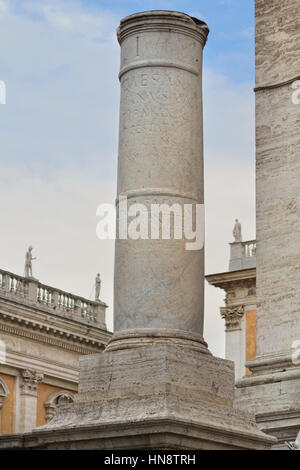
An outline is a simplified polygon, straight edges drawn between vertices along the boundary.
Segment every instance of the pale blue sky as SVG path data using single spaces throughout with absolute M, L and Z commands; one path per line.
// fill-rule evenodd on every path
M 226 74 L 234 81 L 239 82 L 253 79 L 254 67 L 254 45 L 253 41 L 254 33 L 254 0 L 157 0 L 153 1 L 149 0 L 135 0 L 131 1 L 123 0 L 85 0 L 85 6 L 92 8 L 102 7 L 108 11 L 113 11 L 124 16 L 143 10 L 161 9 L 182 11 L 193 16 L 195 16 L 207 22 L 211 30 L 205 56 L 205 64 L 209 67 L 217 67 L 221 74 Z
M 58 169 L 67 167 L 71 162 L 85 172 L 87 164 L 95 176 L 93 155 L 98 153 L 100 142 L 99 125 L 102 126 L 101 145 L 107 154 L 115 150 L 116 121 L 114 112 L 118 103 L 118 84 L 116 75 L 118 64 L 118 46 L 113 33 L 120 18 L 142 9 L 178 9 L 206 20 L 211 30 L 204 57 L 204 71 L 210 70 L 227 78 L 233 84 L 253 83 L 254 68 L 253 45 L 253 0 L 152 1 L 100 0 L 55 0 L 51 2 L 32 0 L 7 0 L 12 12 L 10 24 L 2 22 L 0 30 L 0 65 L 1 79 L 7 81 L 9 107 L 6 111 L 6 119 L 2 126 L 4 134 L 1 140 L 10 146 L 10 160 L 24 160 L 24 150 L 29 165 L 35 165 L 35 171 L 50 175 Z M 97 169 L 112 178 L 116 169 L 115 162 L 97 157 Z M 81 126 L 85 136 L 84 141 L 78 142 L 75 154 L 72 147 L 73 134 Z M 13 140 L 9 130 L 13 122 L 14 133 L 18 131 L 25 135 L 22 144 Z M 98 113 L 100 102 L 106 110 L 104 123 Z M 32 121 L 35 121 L 35 139 L 26 138 L 32 134 Z M 26 37 L 13 33 L 20 25 Z M 105 80 L 105 89 L 97 89 L 96 83 Z M 106 49 L 105 65 L 100 63 L 101 54 Z M 62 103 L 59 121 L 56 115 L 59 103 Z M 49 109 L 46 116 L 42 107 L 43 103 Z M 45 157 L 41 160 L 41 145 Z M 85 153 L 84 163 L 81 154 Z M 52 41 L 53 49 L 49 48 Z M 94 52 L 94 62 L 91 56 Z
M 254 182 L 254 0 L 147 1 L 105 0 L 0 0 L 0 79 L 5 81 L 7 88 L 7 105 L 0 105 L 0 201 L 1 205 L 0 268 L 23 274 L 24 253 L 30 243 L 35 247 L 35 274 L 41 281 L 89 297 L 95 274 L 100 271 L 103 279 L 103 299 L 110 305 L 109 326 L 112 318 L 113 245 L 97 240 L 95 232 L 97 221 L 95 215 L 98 204 L 114 201 L 116 183 L 119 105 L 119 46 L 116 40 L 115 31 L 122 17 L 140 10 L 167 9 L 183 11 L 206 21 L 211 31 L 204 55 L 204 113 L 206 212 L 206 273 L 226 270 L 228 262 L 228 243 L 233 240 L 231 232 L 236 216 L 242 220 L 245 240 L 255 238 Z M 213 351 L 220 355 L 224 353 L 224 326 L 218 312 L 225 294 L 213 288 L 207 288 L 206 323 L 206 336 Z

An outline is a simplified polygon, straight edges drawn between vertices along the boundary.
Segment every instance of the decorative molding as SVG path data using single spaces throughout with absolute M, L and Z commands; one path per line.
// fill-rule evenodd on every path
M 300 368 L 293 364 L 293 350 L 291 344 L 291 349 L 287 350 L 279 352 L 280 351 L 267 355 L 257 356 L 251 360 L 246 363 L 246 367 L 256 374 L 256 373 L 261 377 L 263 373 L 269 374 L 271 372 L 275 373 L 282 372 L 287 372 L 288 369 L 298 370 L 298 373 L 300 373 Z
M 176 189 L 168 188 L 142 188 L 144 189 L 131 190 L 124 192 L 120 193 L 116 199 L 116 204 L 118 207 L 121 197 L 126 197 L 127 199 L 145 197 L 143 198 L 148 198 L 149 196 L 172 197 L 179 199 L 186 199 L 195 203 L 199 203 L 199 198 L 196 194 L 181 192 L 176 191 Z
M 263 375 L 254 376 L 256 375 L 247 376 L 236 382 L 236 388 L 242 388 L 252 386 L 271 384 L 283 382 L 288 381 L 300 381 L 300 369 L 290 369 L 286 371 L 275 372 L 271 371 Z M 247 362 L 246 365 L 247 367 Z
M 220 309 L 222 317 L 228 320 L 226 324 L 228 330 L 240 328 L 240 319 L 236 314 L 238 313 L 237 309 L 242 305 L 244 309 L 246 305 L 256 305 L 256 268 L 249 269 L 212 275 L 206 276 L 206 280 L 210 283 L 209 284 L 224 290 L 226 294 L 226 298 L 224 300 L 225 306 Z
M 31 355 L 9 350 L 7 354 L 7 360 L 5 365 L 0 365 L 0 371 L 8 374 L 18 376 L 20 371 L 26 369 L 30 369 L 42 371 L 44 374 L 44 379 L 43 383 L 51 384 L 52 379 L 56 379 L 64 381 L 64 384 L 52 383 L 55 387 L 71 389 L 69 388 L 71 383 L 78 385 L 79 375 L 79 363 L 73 365 L 67 364 L 65 360 L 59 361 L 62 357 L 58 354 L 54 355 L 50 361 L 46 356 Z M 15 369 L 14 372 L 11 370 L 5 370 L 11 368 Z
M 106 340 L 98 340 L 81 335 L 65 331 L 58 327 L 39 323 L 33 320 L 22 318 L 17 315 L 0 312 L 0 319 L 4 320 L 4 322 L 8 322 L 18 324 L 13 326 L 5 324 L 0 322 L 0 330 L 2 330 L 15 335 L 29 338 L 41 342 L 57 346 L 61 348 L 78 352 L 82 354 L 85 354 L 93 352 L 99 352 L 99 350 L 103 350 L 109 338 Z
M 132 70 L 135 70 L 140 68 L 153 67 L 162 67 L 173 68 L 185 71 L 197 76 L 199 76 L 199 70 L 196 68 L 185 64 L 177 63 L 171 61 L 161 60 L 146 60 L 148 61 L 144 61 L 134 62 L 131 64 L 122 68 L 119 74 L 119 80 L 128 72 Z
M 227 331 L 232 331 L 241 329 L 241 318 L 243 317 L 244 313 L 244 307 L 245 306 L 242 305 L 235 307 L 225 307 L 221 308 L 221 315 L 223 319 L 225 319 L 226 332 Z
M 287 85 L 289 85 L 296 81 L 300 79 L 300 75 L 295 76 L 295 77 L 284 80 L 284 81 L 271 84 L 265 84 L 257 86 L 254 88 L 254 92 L 269 90 L 270 90 L 286 86 Z
M 42 383 L 44 376 L 44 374 L 31 369 L 26 369 L 21 371 L 21 379 L 22 377 L 21 386 L 21 393 L 24 394 L 29 395 L 36 396 L 37 392 L 37 388 L 39 383 Z
M 229 288 L 230 285 L 235 286 L 238 282 L 243 281 L 247 281 L 250 283 L 256 282 L 256 268 L 249 269 L 242 269 L 238 271 L 234 271 L 216 274 L 213 274 L 205 276 L 206 279 L 209 284 L 223 289 L 225 290 Z
M 143 12 L 128 16 L 122 20 L 117 31 L 117 37 L 120 45 L 124 40 L 130 36 L 135 36 L 147 32 L 171 32 L 184 35 L 200 42 L 203 47 L 205 46 L 209 30 L 208 26 L 202 21 L 191 17 L 183 13 L 178 12 L 160 11 Z

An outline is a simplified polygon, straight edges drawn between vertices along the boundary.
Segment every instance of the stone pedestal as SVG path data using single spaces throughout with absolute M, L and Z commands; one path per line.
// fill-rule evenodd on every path
M 248 241 L 246 242 L 236 242 L 230 243 L 230 254 L 229 271 L 237 271 L 247 269 L 256 268 L 256 241 Z
M 230 257 L 229 270 L 232 271 L 236 271 L 242 269 L 243 269 L 243 260 L 245 257 L 245 248 L 242 242 L 234 242 L 230 244 Z
M 254 412 L 261 427 L 280 438 L 281 445 L 286 440 L 295 440 L 300 427 L 300 366 L 296 350 L 300 343 L 300 205 L 300 144 L 299 121 L 300 106 L 294 103 L 292 97 L 294 90 L 292 86 L 299 74 L 300 60 L 299 56 L 300 34 L 299 26 L 300 4 L 298 0 L 256 0 L 256 93 L 257 181 L 257 358 L 248 365 L 254 375 L 238 383 L 238 405 Z
M 26 286 L 28 298 L 30 301 L 35 302 L 37 301 L 38 287 L 38 283 L 39 281 L 31 277 L 27 277 L 29 278 L 26 278 Z
M 27 448 L 56 449 L 216 449 L 269 449 L 271 441 L 257 429 L 254 418 L 245 413 L 233 408 L 234 389 L 234 366 L 232 362 L 215 358 L 195 350 L 167 344 L 156 344 L 151 347 L 147 346 L 109 352 L 81 358 L 79 394 L 74 405 L 60 406 L 58 412 L 54 418 L 46 427 L 37 429 L 25 440 Z

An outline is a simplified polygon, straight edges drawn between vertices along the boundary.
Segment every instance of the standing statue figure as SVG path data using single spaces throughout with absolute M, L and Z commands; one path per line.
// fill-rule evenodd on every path
M 233 235 L 236 243 L 242 242 L 242 230 L 241 225 L 238 219 L 235 220 L 235 225 L 233 231 Z
M 100 297 L 101 281 L 100 274 L 98 273 L 95 279 L 95 301 L 100 301 Z
M 32 270 L 32 261 L 36 259 L 32 256 L 32 252 L 33 248 L 34 247 L 30 246 L 26 254 L 25 261 L 25 277 L 33 277 Z

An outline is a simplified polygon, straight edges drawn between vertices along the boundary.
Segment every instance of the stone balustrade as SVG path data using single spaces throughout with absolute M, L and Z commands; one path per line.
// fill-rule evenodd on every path
M 229 271 L 235 271 L 243 269 L 247 269 L 256 267 L 256 240 L 249 240 L 251 241 L 239 242 L 234 242 L 230 244 L 230 254 Z
M 18 300 L 24 304 L 34 306 L 41 310 L 50 311 L 56 315 L 87 324 L 101 327 L 106 329 L 105 324 L 105 312 L 107 305 L 100 301 L 92 301 L 66 292 L 59 289 L 42 284 L 37 280 L 33 278 L 27 278 L 0 269 L 0 297 L 5 297 L 5 299 Z
M 241 242 L 244 247 L 244 257 L 247 258 L 256 257 L 256 240 L 252 240 L 252 241 Z

